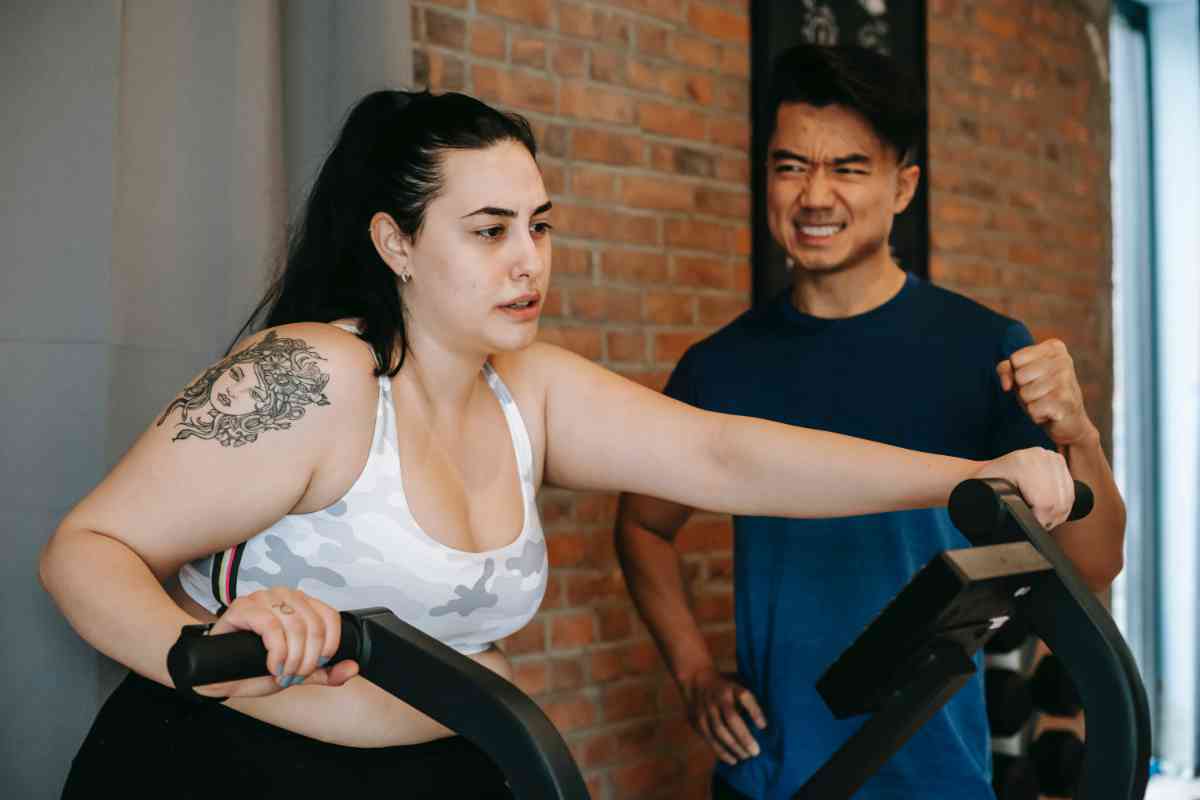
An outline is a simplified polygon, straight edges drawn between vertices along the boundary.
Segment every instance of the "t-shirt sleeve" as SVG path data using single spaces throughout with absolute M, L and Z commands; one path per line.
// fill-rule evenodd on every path
M 1057 449 L 1052 441 L 1041 428 L 1032 421 L 1018 402 L 1014 391 L 1003 392 L 998 375 L 994 376 L 995 410 L 991 434 L 991 445 L 989 457 L 994 458 L 1015 450 L 1038 446 L 1053 450 Z M 1023 323 L 1013 321 L 1006 329 L 995 358 L 996 363 L 1008 358 L 1015 352 L 1035 343 L 1031 334 Z
M 665 395 L 693 406 L 699 406 L 699 400 L 697 388 L 694 378 L 694 366 L 695 358 L 690 348 L 679 361 L 669 377 L 663 391 Z

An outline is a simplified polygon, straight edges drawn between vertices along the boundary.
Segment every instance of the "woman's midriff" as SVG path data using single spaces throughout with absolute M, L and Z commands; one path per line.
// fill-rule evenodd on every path
M 364 679 L 356 676 L 341 687 L 297 685 L 267 697 L 228 699 L 225 705 L 259 720 L 320 741 L 352 747 L 380 747 L 415 744 L 452 735 L 452 731 Z M 169 581 L 166 587 L 169 594 L 186 613 L 204 622 L 216 621 L 217 617 L 187 596 L 177 581 Z M 503 653 L 494 646 L 487 650 L 468 657 L 511 681 L 511 666 Z

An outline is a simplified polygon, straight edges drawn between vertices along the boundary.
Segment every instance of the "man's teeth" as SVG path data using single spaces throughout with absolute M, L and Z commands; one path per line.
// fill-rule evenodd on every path
M 842 225 L 826 225 L 822 226 L 800 226 L 800 230 L 804 235 L 818 237 L 832 236 L 841 230 Z

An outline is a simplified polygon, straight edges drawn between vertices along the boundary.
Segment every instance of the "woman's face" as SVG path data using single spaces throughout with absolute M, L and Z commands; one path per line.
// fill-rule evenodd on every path
M 443 191 L 428 205 L 423 226 L 409 246 L 407 268 L 412 277 L 402 290 L 405 308 L 412 322 L 410 333 L 414 345 L 422 338 L 432 338 L 445 349 L 488 353 L 520 349 L 534 341 L 549 279 L 551 262 L 550 205 L 538 166 L 526 148 L 517 142 L 505 141 L 482 150 L 447 150 L 442 157 Z
M 234 415 L 248 414 L 255 410 L 259 401 L 265 398 L 255 370 L 252 364 L 244 363 L 234 365 L 227 369 L 214 381 L 210 394 L 210 399 L 215 409 L 225 414 Z

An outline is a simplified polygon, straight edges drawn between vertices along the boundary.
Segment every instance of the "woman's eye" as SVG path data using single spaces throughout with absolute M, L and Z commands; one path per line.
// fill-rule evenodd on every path
M 477 235 L 484 239 L 489 240 L 497 239 L 504 234 L 504 226 L 496 225 L 476 231 Z
M 535 235 L 542 235 L 549 234 L 554 228 L 552 224 L 545 221 L 532 223 L 531 229 Z

